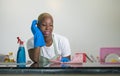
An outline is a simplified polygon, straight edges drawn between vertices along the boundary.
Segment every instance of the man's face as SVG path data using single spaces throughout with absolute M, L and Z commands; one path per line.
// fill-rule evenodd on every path
M 41 30 L 44 36 L 44 37 L 48 37 L 52 35 L 53 27 L 53 23 L 52 19 L 48 17 L 49 18 L 45 18 L 44 21 L 43 19 L 40 25 L 38 23 L 38 26 Z

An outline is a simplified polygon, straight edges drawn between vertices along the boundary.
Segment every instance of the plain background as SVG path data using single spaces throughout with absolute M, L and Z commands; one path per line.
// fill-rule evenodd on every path
M 0 0 L 0 54 L 8 54 L 9 51 L 14 52 L 14 56 L 16 57 L 17 49 L 18 51 L 18 46 L 16 37 L 19 36 L 25 42 L 25 46 L 27 58 L 29 58 L 27 52 L 26 43 L 29 38 L 33 36 L 30 29 L 31 23 L 33 19 L 37 19 L 38 15 L 44 12 L 48 12 L 49 13 L 53 16 L 54 20 L 54 32 L 65 36 L 69 39 L 72 52 L 73 55 L 76 52 L 84 52 L 88 54 L 89 55 L 99 56 L 99 54 L 100 48 L 105 47 L 120 47 L 120 0 Z

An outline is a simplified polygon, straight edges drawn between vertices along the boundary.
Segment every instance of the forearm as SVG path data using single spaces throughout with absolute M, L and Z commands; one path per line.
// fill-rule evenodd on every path
M 40 47 L 36 47 L 38 48 L 35 48 L 28 50 L 29 55 L 30 59 L 34 62 L 39 62 L 40 51 Z
M 40 52 L 40 47 L 45 46 L 46 42 L 45 44 L 44 37 L 41 30 L 37 27 L 38 21 L 37 20 L 33 20 L 31 27 L 31 30 L 34 36 L 34 47 L 37 47 L 29 50 L 28 49 L 29 55 L 32 61 L 33 60 L 35 62 L 39 62 Z

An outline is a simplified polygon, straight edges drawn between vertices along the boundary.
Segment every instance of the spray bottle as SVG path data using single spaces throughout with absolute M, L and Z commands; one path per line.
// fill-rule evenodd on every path
M 22 41 L 21 40 L 18 36 L 17 38 L 18 40 L 17 44 L 18 42 L 19 46 L 17 54 L 17 63 L 26 63 L 26 57 L 24 45 L 24 42 Z

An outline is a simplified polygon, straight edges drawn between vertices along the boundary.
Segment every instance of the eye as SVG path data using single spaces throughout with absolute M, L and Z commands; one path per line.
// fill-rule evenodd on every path
M 53 24 L 50 24 L 50 26 L 53 26 Z
M 46 24 L 42 24 L 42 26 L 46 26 Z

